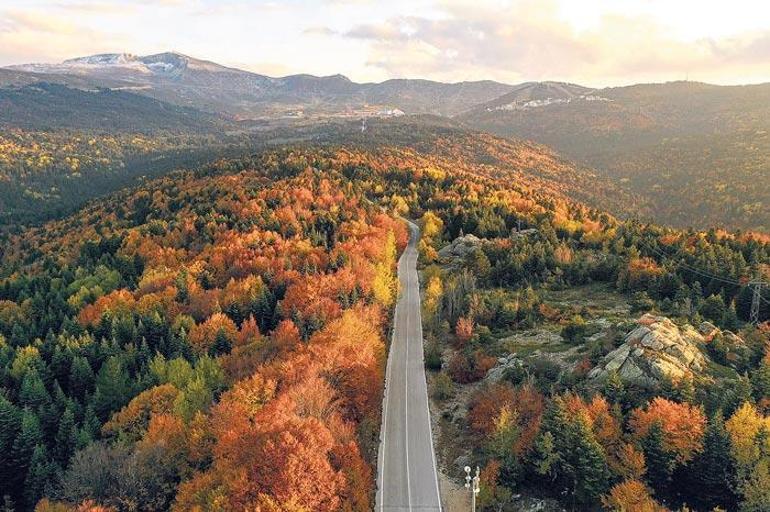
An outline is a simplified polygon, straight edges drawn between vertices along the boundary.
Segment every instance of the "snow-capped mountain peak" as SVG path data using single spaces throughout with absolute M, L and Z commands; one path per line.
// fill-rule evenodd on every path
M 128 53 L 111 53 L 99 54 L 70 59 L 55 64 L 41 63 L 24 64 L 9 67 L 16 70 L 41 73 L 64 73 L 87 74 L 96 73 L 100 74 L 123 71 L 138 72 L 142 74 L 159 74 L 164 75 L 184 69 L 188 67 L 206 68 L 204 61 L 197 61 L 184 55 L 172 52 L 166 52 L 158 54 L 145 56 L 139 56 Z M 202 66 L 190 66 L 197 62 L 201 62 Z
M 81 65 L 104 66 L 122 66 L 129 65 L 136 62 L 137 58 L 135 55 L 127 53 L 109 53 L 105 54 L 100 54 L 76 58 L 66 60 L 61 63 L 63 65 Z

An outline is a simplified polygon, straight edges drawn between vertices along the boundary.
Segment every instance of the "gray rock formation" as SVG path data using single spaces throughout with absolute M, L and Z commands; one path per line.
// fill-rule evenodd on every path
M 487 240 L 478 237 L 472 234 L 467 234 L 458 237 L 438 251 L 439 260 L 442 265 L 449 268 L 457 268 L 461 267 L 466 258 L 482 245 Z M 515 238 L 529 236 L 537 233 L 536 229 L 531 228 L 523 230 L 511 232 L 511 237 Z
M 481 239 L 472 234 L 468 234 L 456 238 L 450 243 L 439 250 L 438 253 L 440 260 L 448 265 L 460 265 L 468 255 L 474 252 L 483 243 Z
M 685 377 L 691 377 L 705 369 L 707 360 L 702 351 L 706 341 L 703 331 L 710 332 L 709 326 L 701 326 L 700 332 L 689 325 L 680 328 L 667 318 L 646 314 L 638 320 L 638 327 L 627 334 L 623 344 L 618 348 L 606 355 L 603 359 L 589 374 L 589 379 L 600 380 L 606 378 L 610 372 L 616 371 L 624 383 L 651 387 L 659 384 L 660 380 L 667 377 L 675 381 Z
M 488 371 L 485 377 L 485 381 L 491 383 L 496 383 L 502 380 L 508 370 L 522 367 L 522 361 L 514 354 L 508 354 L 507 356 L 498 358 L 498 363 Z

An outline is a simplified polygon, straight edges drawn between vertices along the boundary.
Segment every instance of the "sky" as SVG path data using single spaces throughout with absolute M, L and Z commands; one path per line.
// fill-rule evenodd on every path
M 724 84 L 770 82 L 770 2 L 749 0 L 453 0 L 49 0 L 0 0 L 0 66 L 33 62 L 50 62 L 99 53 L 132 53 L 141 55 L 172 51 L 272 76 L 302 73 L 320 75 L 343 74 L 356 81 L 380 81 L 391 78 L 424 78 L 452 82 L 489 79 L 512 83 L 534 80 L 570 81 L 594 87 L 685 79 Z

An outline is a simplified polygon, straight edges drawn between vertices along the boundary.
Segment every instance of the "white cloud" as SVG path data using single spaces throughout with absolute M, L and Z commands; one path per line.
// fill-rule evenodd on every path
M 688 39 L 648 12 L 641 11 L 631 17 L 608 9 L 599 16 L 592 15 L 574 22 L 559 2 L 553 0 L 502 2 L 483 1 L 473 2 L 448 1 L 445 5 L 447 16 L 440 19 L 396 16 L 379 23 L 356 26 L 344 34 L 348 39 L 368 41 L 371 45 L 369 64 L 380 69 L 387 75 L 424 75 L 443 80 L 492 78 L 509 82 L 552 79 L 574 81 L 597 86 L 640 81 L 681 79 L 688 75 L 692 79 L 721 82 L 748 80 L 759 81 L 770 79 L 770 31 L 739 32 L 732 37 Z M 406 34 L 401 28 L 406 25 L 415 28 Z M 453 61 L 447 62 L 446 51 L 451 51 Z
M 770 8 L 749 0 L 732 0 L 730 4 L 676 0 L 428 0 L 313 0 L 259 1 L 251 0 L 3 0 L 0 10 L 0 65 L 36 61 L 57 61 L 69 57 L 109 51 L 152 53 L 174 49 L 191 55 L 268 74 L 307 72 L 317 74 L 344 73 L 357 80 L 380 80 L 393 77 L 421 77 L 452 81 L 488 78 L 511 82 L 547 79 L 564 80 L 596 85 L 689 78 L 724 83 L 770 80 Z

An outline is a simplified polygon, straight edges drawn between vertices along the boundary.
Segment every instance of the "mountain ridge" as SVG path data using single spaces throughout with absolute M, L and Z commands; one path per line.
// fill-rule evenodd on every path
M 57 64 L 23 64 L 0 68 L 0 85 L 22 81 L 33 82 L 37 81 L 60 82 L 66 85 L 115 88 L 138 87 L 135 92 L 168 102 L 241 118 L 285 115 L 299 111 L 324 115 L 346 113 L 354 115 L 355 111 L 376 106 L 396 108 L 414 113 L 435 113 L 453 115 L 482 102 L 490 101 L 510 90 L 512 86 L 489 80 L 449 83 L 420 79 L 395 79 L 377 83 L 373 82 L 358 83 L 343 75 L 317 76 L 305 73 L 274 77 L 198 59 L 176 52 L 165 52 L 146 56 L 123 53 L 100 54 L 69 59 Z M 451 101 L 445 103 L 439 100 L 448 97 Z M 28 72 L 30 76 L 18 76 Z

